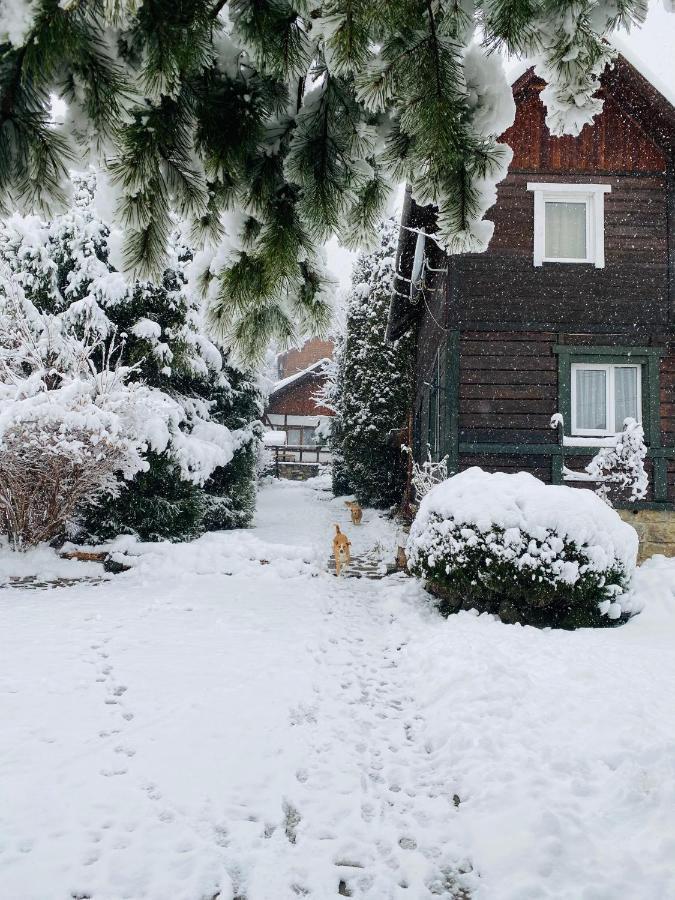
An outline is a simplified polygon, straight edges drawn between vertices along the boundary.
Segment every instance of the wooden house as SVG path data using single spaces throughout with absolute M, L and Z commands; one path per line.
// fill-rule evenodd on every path
M 417 206 L 406 196 L 397 263 L 397 276 L 388 332 L 393 339 L 414 324 L 418 333 L 417 378 L 413 412 L 415 453 L 423 455 L 428 445 L 436 458 L 447 455 L 451 472 L 476 465 L 488 470 L 529 471 L 547 483 L 563 483 L 565 469 L 582 470 L 601 444 L 621 429 L 624 417 L 633 416 L 643 424 L 648 452 L 649 493 L 640 503 L 615 503 L 641 532 L 644 554 L 675 550 L 675 107 L 633 66 L 620 56 L 602 78 L 603 113 L 577 137 L 551 137 L 539 95 L 544 85 L 530 69 L 512 85 L 517 109 L 515 122 L 502 138 L 514 149 L 513 160 L 488 217 L 495 223 L 494 235 L 486 253 L 446 256 L 428 236 L 434 229 L 434 210 Z M 554 413 L 563 414 L 564 438 L 549 426 Z
M 276 382 L 272 388 L 264 414 L 262 422 L 272 429 L 286 431 L 288 444 L 297 447 L 313 447 L 324 442 L 318 430 L 321 423 L 335 414 L 331 410 L 317 403 L 315 399 L 325 380 L 325 369 L 331 360 L 327 358 L 322 358 L 312 363 L 305 368 L 295 371 Z

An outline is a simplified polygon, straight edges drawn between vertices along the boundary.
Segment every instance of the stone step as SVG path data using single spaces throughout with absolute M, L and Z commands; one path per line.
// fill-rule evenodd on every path
M 366 555 L 352 557 L 350 564 L 342 568 L 340 577 L 353 578 L 366 578 L 374 580 L 379 580 L 397 571 L 395 564 L 388 564 L 376 557 Z M 332 554 L 328 559 L 326 567 L 328 571 L 335 575 L 335 559 Z

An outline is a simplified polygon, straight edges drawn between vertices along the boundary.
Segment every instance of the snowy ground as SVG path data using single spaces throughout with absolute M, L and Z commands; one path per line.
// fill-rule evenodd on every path
M 324 571 L 335 520 L 352 536 L 356 552 L 393 541 L 390 525 L 368 512 L 361 530 L 349 527 L 346 509 L 324 492 L 286 482 L 262 490 L 256 529 L 251 532 L 210 535 L 194 544 L 147 549 L 133 571 L 100 584 L 31 591 L 6 588 L 0 598 L 0 900 L 213 900 L 322 900 L 343 894 L 374 900 L 419 900 L 436 897 L 499 900 L 673 900 L 675 892 L 675 562 L 651 561 L 638 572 L 638 587 L 648 599 L 646 611 L 620 630 L 548 633 L 465 614 L 441 620 L 413 581 L 397 575 L 375 581 L 335 578 Z M 0 554 L 0 581 L 36 570 L 62 576 L 100 570 L 32 555 L 19 559 Z

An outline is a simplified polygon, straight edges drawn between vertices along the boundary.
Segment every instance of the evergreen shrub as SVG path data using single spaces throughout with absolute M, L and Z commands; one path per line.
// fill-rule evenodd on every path
M 353 493 L 363 505 L 387 507 L 401 502 L 407 475 L 407 462 L 401 450 L 400 431 L 405 427 L 412 397 L 414 346 L 413 335 L 409 333 L 391 344 L 385 340 L 399 227 L 392 219 L 380 225 L 378 244 L 373 251 L 359 256 L 354 266 L 347 310 L 346 331 L 338 345 L 335 396 L 336 415 L 332 422 L 331 446 L 334 454 L 333 473 L 333 490 L 337 495 Z
M 637 556 L 637 535 L 591 491 L 543 484 L 527 473 L 493 475 L 472 468 L 435 487 L 423 501 L 412 528 L 407 548 L 409 571 L 424 579 L 427 587 L 439 600 L 439 609 L 446 615 L 468 608 L 495 614 L 506 622 L 565 628 L 614 626 L 626 620 L 634 611 L 628 591 Z
M 97 180 L 93 174 L 73 175 L 74 194 L 72 208 L 47 223 L 35 217 L 15 215 L 0 223 L 0 266 L 7 271 L 36 313 L 52 323 L 50 328 L 64 340 L 91 345 L 91 362 L 98 371 L 106 370 L 111 341 L 119 348 L 114 363 L 127 384 L 148 390 L 158 406 L 172 411 L 172 421 L 165 427 L 148 428 L 148 415 L 137 414 L 137 437 L 144 460 L 131 475 L 118 467 L 115 484 L 105 493 L 92 491 L 76 510 L 68 509 L 68 535 L 83 541 L 107 540 L 118 534 L 135 534 L 143 540 L 188 540 L 207 530 L 245 526 L 251 522 L 255 500 L 254 458 L 260 429 L 261 395 L 252 374 L 230 365 L 227 355 L 209 338 L 204 321 L 202 302 L 189 279 L 192 253 L 178 228 L 171 235 L 169 264 L 155 280 L 138 279 L 116 270 L 114 257 L 120 236 L 102 221 L 95 204 Z M 66 366 L 69 354 L 61 353 L 58 361 L 69 378 L 77 375 Z M 0 283 L 0 321 L 8 301 Z M 47 374 L 57 364 L 52 360 L 44 367 Z

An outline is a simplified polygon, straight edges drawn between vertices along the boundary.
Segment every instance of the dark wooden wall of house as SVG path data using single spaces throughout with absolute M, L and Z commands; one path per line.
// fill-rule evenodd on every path
M 593 128 L 586 126 L 578 137 L 551 137 L 545 125 L 545 110 L 535 89 L 519 98 L 515 123 L 503 137 L 515 150 L 508 177 L 499 186 L 497 203 L 487 216 L 495 223 L 494 235 L 487 253 L 462 255 L 454 260 L 454 273 L 448 282 L 450 323 L 456 327 L 541 328 L 551 327 L 557 330 L 583 322 L 590 330 L 615 330 L 620 326 L 648 326 L 663 332 L 672 320 L 668 276 L 667 157 L 633 120 L 609 97 Z M 612 191 L 605 196 L 605 268 L 597 269 L 591 264 L 546 263 L 541 267 L 533 267 L 534 196 L 527 188 L 528 181 L 611 184 Z
M 552 451 L 557 443 L 557 433 L 549 427 L 550 417 L 559 410 L 558 359 L 553 346 L 559 343 L 588 348 L 591 353 L 594 346 L 654 346 L 653 336 L 643 329 L 635 329 L 630 333 L 544 332 L 460 331 L 459 383 L 457 392 L 459 408 L 459 445 L 551 445 Z M 508 451 L 476 454 L 466 450 L 459 455 L 459 469 L 475 465 L 494 471 L 529 471 L 546 482 L 551 480 L 551 457 L 543 454 L 536 456 L 518 455 Z M 675 448 L 675 340 L 664 339 L 661 345 L 665 351 L 659 367 L 660 382 L 659 422 L 662 448 Z M 669 460 L 666 465 L 669 502 L 675 502 L 675 460 Z M 570 468 L 581 470 L 591 460 L 592 452 L 585 456 L 577 456 L 566 461 Z M 652 500 L 653 483 L 650 477 L 650 492 L 646 500 Z M 649 461 L 646 468 L 651 472 L 652 465 Z
M 671 345 L 674 300 L 669 275 L 669 240 L 672 253 L 672 164 L 646 132 L 610 96 L 594 127 L 586 127 L 578 137 L 553 138 L 549 135 L 537 88 L 531 86 L 518 99 L 516 122 L 503 138 L 515 149 L 509 174 L 499 187 L 497 204 L 488 215 L 496 227 L 488 252 L 449 258 L 444 304 L 429 294 L 420 324 L 419 363 L 420 389 L 432 366 L 435 353 L 452 329 L 459 333 L 458 434 L 460 470 L 475 464 L 496 471 L 529 471 L 546 482 L 552 480 L 552 458 L 547 452 L 530 455 L 505 450 L 505 444 L 556 448 L 557 435 L 548 425 L 559 404 L 558 361 L 553 345 L 669 347 L 661 362 L 660 430 L 662 447 L 675 447 L 675 345 Z M 606 183 L 613 188 L 605 197 L 605 268 L 570 263 L 533 265 L 534 198 L 527 181 Z M 669 500 L 675 502 L 675 459 L 665 463 Z M 565 460 L 572 469 L 583 469 L 591 454 Z M 489 445 L 501 445 L 501 452 L 488 452 Z M 481 453 L 468 450 L 481 444 Z
M 549 426 L 551 416 L 557 411 L 557 359 L 553 354 L 553 346 L 557 341 L 557 334 L 541 332 L 502 332 L 462 331 L 460 335 L 459 442 L 494 443 L 556 443 L 556 434 Z
M 662 448 L 675 448 L 675 360 L 673 271 L 675 256 L 675 183 L 673 163 L 638 123 L 610 95 L 593 127 L 587 126 L 578 137 L 551 138 L 545 125 L 545 112 L 534 81 L 517 98 L 517 120 L 504 138 L 515 150 L 508 177 L 499 185 L 497 205 L 487 214 L 496 227 L 488 252 L 450 257 L 442 291 L 427 291 L 419 323 L 417 411 L 423 435 L 426 428 L 424 405 L 436 351 L 445 349 L 449 333 L 459 334 L 459 369 L 456 389 L 459 429 L 457 463 L 460 470 L 475 465 L 502 471 L 526 470 L 549 482 L 552 476 L 552 458 L 545 447 L 555 450 L 557 435 L 548 425 L 559 404 L 558 361 L 553 345 L 668 347 L 660 363 L 660 424 Z M 605 268 L 577 264 L 533 265 L 534 197 L 527 189 L 528 180 L 611 184 L 612 192 L 605 195 Z M 675 502 L 675 458 L 664 462 L 669 502 Z M 505 445 L 544 445 L 544 453 L 529 455 L 506 450 Z M 581 470 L 591 455 L 574 457 L 569 467 Z M 500 452 L 490 452 L 489 445 L 501 446 Z M 481 444 L 480 453 L 469 449 Z
M 603 111 L 594 121 L 593 126 L 586 125 L 578 136 L 551 137 L 545 123 L 545 110 L 539 96 L 542 84 L 535 81 L 516 97 L 517 109 L 514 125 L 503 134 L 502 139 L 512 147 L 514 154 L 510 169 L 533 172 L 540 171 L 565 174 L 593 174 L 599 172 L 647 173 L 664 172 L 666 160 L 663 152 L 612 96 L 598 95 L 604 99 Z

